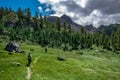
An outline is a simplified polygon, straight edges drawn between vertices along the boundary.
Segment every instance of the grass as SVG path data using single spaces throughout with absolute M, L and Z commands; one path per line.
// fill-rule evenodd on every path
M 25 55 L 21 54 L 17 54 L 9 55 L 8 52 L 3 50 L 5 46 L 5 43 L 1 43 L 0 46 L 0 80 L 25 80 L 27 75 L 27 71 L 26 67 L 27 61 L 27 54 L 30 52 L 32 55 L 32 59 L 31 70 L 32 74 L 31 76 L 31 80 L 119 80 L 120 78 L 120 54 L 116 54 L 110 51 L 104 50 L 103 49 L 99 47 L 94 47 L 94 49 L 93 50 L 85 49 L 87 50 L 82 50 L 79 52 L 83 52 L 83 55 L 77 54 L 75 53 L 79 51 L 66 52 L 63 51 L 58 49 L 53 49 L 49 48 L 48 51 L 48 53 L 45 53 L 44 48 L 43 48 L 38 45 L 34 45 L 23 43 L 21 45 L 21 49 L 26 51 L 26 53 Z M 58 56 L 61 56 L 67 59 L 66 61 L 59 61 L 55 58 Z M 17 66 L 13 65 L 13 62 L 18 62 L 22 64 L 21 66 Z M 95 51 L 97 50 L 102 50 L 104 51 Z M 30 51 L 30 49 L 33 49 L 33 51 Z

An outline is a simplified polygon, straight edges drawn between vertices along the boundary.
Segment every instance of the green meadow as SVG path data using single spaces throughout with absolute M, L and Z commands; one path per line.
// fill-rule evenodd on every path
M 4 50 L 6 43 L 1 43 L 0 46 L 0 80 L 27 80 L 27 77 L 28 73 L 26 65 L 27 63 L 27 57 L 28 53 L 31 53 L 32 55 L 32 62 L 30 66 L 30 79 L 28 80 L 120 80 L 120 54 L 117 54 L 107 50 L 103 49 L 100 47 L 93 46 L 93 50 L 85 49 L 78 51 L 70 51 L 72 52 L 67 51 L 63 51 L 59 49 L 48 48 L 48 52 L 46 54 L 45 52 L 45 48 L 38 45 L 25 43 L 19 43 L 21 48 L 21 50 L 25 50 L 25 54 L 13 53 L 13 55 L 9 55 L 7 51 Z M 57 55 L 66 59 L 66 61 L 60 61 L 56 59 Z M 12 63 L 17 62 L 21 64 L 21 66 L 17 66 Z M 82 55 L 78 53 L 83 53 Z M 32 51 L 29 50 L 33 49 L 32 50 Z

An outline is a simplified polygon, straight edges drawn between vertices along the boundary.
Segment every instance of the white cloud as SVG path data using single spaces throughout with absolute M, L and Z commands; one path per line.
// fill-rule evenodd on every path
M 103 24 L 104 25 L 108 25 L 118 23 L 120 22 L 120 20 L 117 21 L 116 19 L 120 18 L 120 13 L 118 14 L 109 15 L 105 15 L 101 14 L 101 12 L 94 10 L 96 11 L 94 11 L 88 16 L 82 17 L 81 15 L 80 19 L 75 20 L 75 22 L 83 25 L 88 25 L 93 24 L 93 26 L 98 27 Z M 119 16 L 119 17 L 118 18 L 118 16 Z M 101 25 L 101 23 L 102 23 L 102 24 Z
M 118 3 L 114 5 L 114 3 L 117 3 L 113 0 L 38 0 L 42 3 L 52 4 L 50 5 L 52 5 L 52 9 L 57 12 L 55 13 L 57 14 L 52 14 L 55 16 L 59 16 L 59 17 L 63 15 L 64 14 L 65 14 L 71 17 L 73 21 L 81 25 L 87 25 L 92 24 L 96 27 L 98 27 L 103 24 L 103 25 L 107 25 L 116 23 L 120 23 L 120 12 L 119 14 L 120 10 L 119 9 L 120 7 L 118 6 L 120 3 Z M 112 4 L 112 7 L 111 6 L 110 4 Z M 42 10 L 41 7 L 40 10 Z M 47 11 L 49 10 L 48 8 Z M 108 14 L 105 13 L 110 13 Z M 112 8 L 113 8 L 112 10 L 111 8 Z M 110 6 L 110 9 L 109 8 Z M 114 8 L 115 7 L 115 10 Z
M 48 8 L 44 11 L 47 12 L 51 11 L 52 10 Z
M 76 15 L 72 12 L 70 12 L 66 14 L 68 15 L 72 18 Z
M 73 1 L 76 1 L 77 4 L 84 8 L 86 7 L 87 0 L 76 0 L 78 1 L 75 0 Z
M 44 3 L 52 4 L 59 3 L 61 1 L 67 1 L 65 0 L 38 0 L 39 2 Z
M 102 14 L 99 10 L 95 10 L 89 15 L 92 16 L 96 16 L 97 17 L 102 16 Z
M 38 8 L 41 13 L 42 11 L 42 7 L 40 5 Z
M 57 11 L 55 12 L 57 13 L 52 15 L 54 16 L 59 16 L 59 17 L 66 13 L 67 11 L 67 10 L 66 6 L 55 5 L 57 6 L 53 6 L 53 10 Z

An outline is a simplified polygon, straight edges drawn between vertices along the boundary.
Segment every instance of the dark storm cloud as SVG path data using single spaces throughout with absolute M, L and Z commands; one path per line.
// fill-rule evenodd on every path
M 87 8 L 91 11 L 95 10 L 95 9 L 99 10 L 104 14 L 115 14 L 120 13 L 120 0 L 88 0 L 86 7 Z
M 66 6 L 66 7 L 68 11 L 68 12 L 79 13 L 80 13 L 80 15 L 84 16 L 88 15 L 86 14 L 88 13 L 86 8 L 82 8 L 81 6 L 76 3 L 76 1 L 69 0 L 67 1 L 61 1 L 60 4 L 64 6 Z
M 76 3 L 78 1 L 76 0 L 77 1 L 73 0 L 68 0 L 66 1 L 61 1 L 59 4 L 66 6 L 68 11 L 71 12 L 79 13 L 84 15 L 88 15 L 94 11 L 94 10 L 98 10 L 102 12 L 100 13 L 107 14 L 109 15 L 110 14 L 115 14 L 120 13 L 120 0 L 88 0 L 86 4 L 86 7 L 84 8 L 79 5 Z

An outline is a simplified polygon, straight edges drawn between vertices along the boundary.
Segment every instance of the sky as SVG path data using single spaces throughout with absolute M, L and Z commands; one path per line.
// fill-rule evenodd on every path
M 48 16 L 55 13 L 55 11 L 50 8 L 53 7 L 49 4 L 45 3 L 41 3 L 37 0 L 0 0 L 0 7 L 6 7 L 11 8 L 16 11 L 17 11 L 18 8 L 27 9 L 25 8 L 30 8 L 33 16 L 34 16 L 36 11 L 44 15 L 47 15 Z M 43 10 L 40 9 L 41 7 L 42 9 Z
M 120 23 L 120 0 L 0 0 L 0 6 L 5 7 L 10 7 L 15 10 L 17 10 L 18 7 L 25 8 L 29 8 L 27 7 L 31 8 L 32 13 L 33 15 L 35 11 L 37 11 L 43 14 L 43 15 L 52 16 L 59 16 L 59 17 L 63 15 L 64 14 L 65 14 L 71 17 L 72 20 L 77 23 L 81 25 L 88 25 L 93 24 L 93 26 L 98 27 L 101 25 L 108 25 L 116 23 Z

